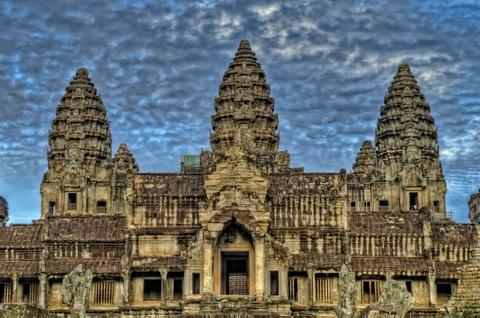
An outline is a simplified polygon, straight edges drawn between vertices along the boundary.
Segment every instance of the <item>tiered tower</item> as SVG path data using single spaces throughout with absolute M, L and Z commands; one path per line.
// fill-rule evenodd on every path
M 130 151 L 128 149 L 126 144 L 120 144 L 119 148 L 113 159 L 114 166 L 113 171 L 113 207 L 114 213 L 127 213 L 131 212 L 131 204 L 127 204 L 127 202 L 131 202 L 131 198 L 133 194 L 133 187 L 134 175 L 139 171 L 139 167 Z
M 210 135 L 210 139 L 214 160 L 238 154 L 240 152 L 255 158 L 260 165 L 270 171 L 289 164 L 289 158 L 286 152 L 278 153 L 279 136 L 277 132 L 278 120 L 277 115 L 274 111 L 274 100 L 270 95 L 270 89 L 267 83 L 265 74 L 257 60 L 247 40 L 242 40 L 233 60 L 225 73 L 219 88 L 219 95 L 215 100 L 215 113 L 212 117 L 212 125 L 213 131 Z
M 107 213 L 112 209 L 106 202 L 110 202 L 111 176 L 111 135 L 106 111 L 101 98 L 89 77 L 88 71 L 84 68 L 79 68 L 56 109 L 56 116 L 52 123 L 52 127 L 49 136 L 48 169 L 44 176 L 41 188 L 42 202 L 42 219 L 49 215 L 55 215 L 68 213 L 72 215 L 88 213 Z
M 440 215 L 445 215 L 445 198 L 446 186 L 439 158 L 437 132 L 434 121 L 430 113 L 430 108 L 415 79 L 407 64 L 401 64 L 384 100 L 377 126 L 376 133 L 377 158 L 380 169 L 384 171 L 387 185 L 392 189 L 386 195 L 390 205 L 390 209 L 397 210 L 418 210 L 425 206 Z
M 375 150 L 370 140 L 363 141 L 363 143 L 361 148 L 356 157 L 355 162 L 353 165 L 353 169 L 354 173 L 367 175 L 373 169 L 376 163 L 375 160 Z

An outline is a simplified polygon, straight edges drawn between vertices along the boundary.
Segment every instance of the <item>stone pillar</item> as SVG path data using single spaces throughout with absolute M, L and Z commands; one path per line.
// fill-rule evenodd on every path
M 168 272 L 166 269 L 162 268 L 161 270 L 160 268 L 161 282 L 161 301 L 164 302 L 167 300 L 167 276 Z
M 187 295 L 191 295 L 192 293 L 192 286 L 191 277 L 192 279 L 191 268 L 189 267 L 187 267 L 184 272 L 184 290 L 183 292 L 185 296 Z
M 265 253 L 264 255 L 265 246 L 264 237 L 260 237 L 255 240 L 255 294 L 258 300 L 263 300 L 265 293 Z
M 279 276 L 279 286 L 281 299 L 285 299 L 284 300 L 288 299 L 288 269 L 286 266 L 280 271 Z
M 38 306 L 43 309 L 46 308 L 46 304 L 47 288 L 47 281 L 46 274 L 40 274 L 39 279 L 39 291 Z
M 204 261 L 203 268 L 203 293 L 208 294 L 213 294 L 213 248 L 211 240 L 204 240 L 203 249 L 203 257 Z
M 21 295 L 19 295 L 20 291 L 19 285 L 19 281 L 17 273 L 14 273 L 12 277 L 12 303 L 18 303 L 21 299 Z
M 314 270 L 311 268 L 309 268 L 307 272 L 308 276 L 308 300 L 309 306 L 312 306 L 314 302 L 313 293 L 314 295 L 315 283 L 315 279 Z
M 434 273 L 430 272 L 427 279 L 428 280 L 429 296 L 429 302 L 431 307 L 436 307 L 437 304 L 436 291 L 435 277 Z

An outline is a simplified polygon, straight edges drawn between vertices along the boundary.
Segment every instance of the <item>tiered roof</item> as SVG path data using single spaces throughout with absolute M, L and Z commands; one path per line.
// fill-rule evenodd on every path
M 379 159 L 388 160 L 396 158 L 403 158 L 405 162 L 410 159 L 403 150 L 410 146 L 414 146 L 423 159 L 431 157 L 438 158 L 438 150 L 437 133 L 434 121 L 430 113 L 430 108 L 418 85 L 416 80 L 407 64 L 401 64 L 389 88 L 384 100 L 384 106 L 382 106 L 380 116 L 378 120 L 376 134 L 376 143 L 378 150 Z
M 52 123 L 52 128 L 49 134 L 49 143 L 50 149 L 48 154 L 49 168 L 53 167 L 57 164 L 61 165 L 64 160 L 75 161 L 88 165 L 101 162 L 109 163 L 111 159 L 111 135 L 109 127 L 109 123 L 103 102 L 90 78 L 87 69 L 79 68 L 66 90 L 65 94 L 61 99 L 56 111 L 56 116 Z
M 363 141 L 363 143 L 361 148 L 356 157 L 355 162 L 353 165 L 353 169 L 354 173 L 363 174 L 367 174 L 374 168 L 375 162 L 375 150 L 370 140 Z
M 248 152 L 262 155 L 275 154 L 278 147 L 279 138 L 277 132 L 278 121 L 277 116 L 274 112 L 274 101 L 270 94 L 270 89 L 267 83 L 265 74 L 257 60 L 247 40 L 242 40 L 233 60 L 225 73 L 219 88 L 219 95 L 215 100 L 215 106 L 216 114 L 212 116 L 212 132 L 210 138 L 212 150 L 214 154 L 218 155 L 231 153 L 236 148 L 242 148 Z

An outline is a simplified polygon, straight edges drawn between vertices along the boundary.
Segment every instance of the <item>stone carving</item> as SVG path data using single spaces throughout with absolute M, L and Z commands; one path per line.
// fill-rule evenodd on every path
M 407 290 L 404 284 L 394 280 L 387 280 L 383 287 L 379 298 L 377 302 L 367 307 L 368 316 L 366 317 L 372 318 L 376 317 L 381 318 L 404 318 L 407 312 L 413 307 L 414 299 L 410 293 Z
M 353 317 L 354 310 L 355 288 L 355 275 L 348 264 L 343 264 L 340 271 L 339 276 L 339 298 L 340 302 L 339 306 L 336 311 L 337 317 L 340 318 L 348 318 Z
M 80 263 L 74 270 L 64 277 L 62 284 L 61 291 L 62 300 L 70 309 L 71 314 L 75 317 L 81 318 L 86 317 L 86 309 L 88 308 L 89 294 L 93 276 L 90 270 L 82 268 L 84 267 Z

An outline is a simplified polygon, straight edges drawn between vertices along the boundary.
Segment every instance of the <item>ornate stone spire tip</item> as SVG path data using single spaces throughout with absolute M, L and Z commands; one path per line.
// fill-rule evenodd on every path
M 250 44 L 248 40 L 244 39 L 243 39 L 240 41 L 239 48 L 250 48 Z
M 373 148 L 373 145 L 371 140 L 365 140 L 362 144 L 362 148 L 364 147 L 368 147 Z
M 87 68 L 83 67 L 82 67 L 78 69 L 77 70 L 75 76 L 75 77 L 88 78 L 89 74 Z

